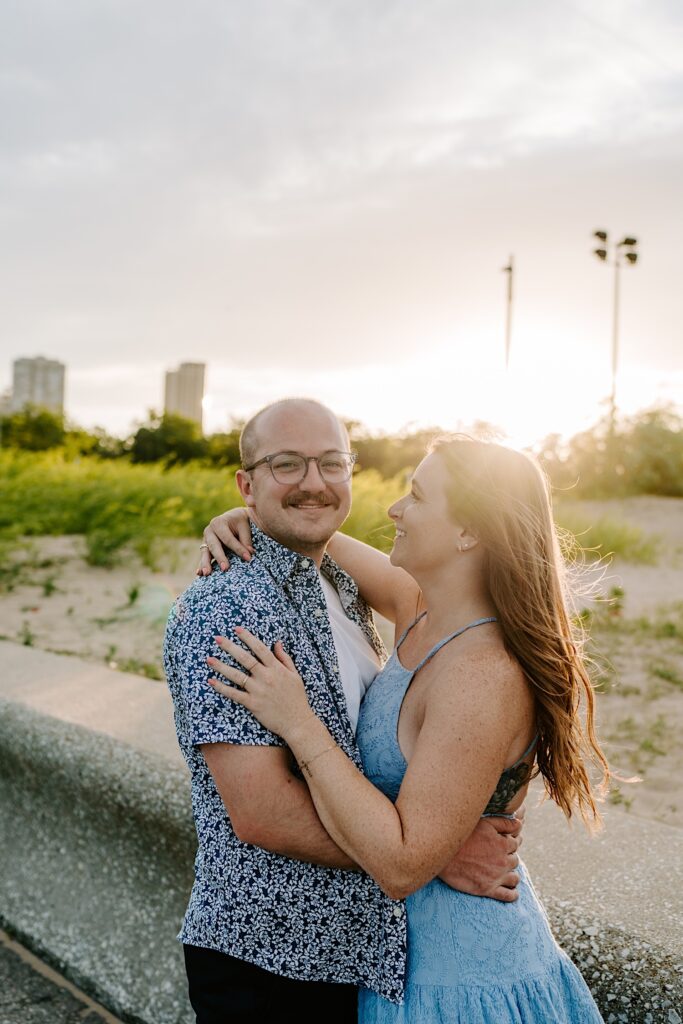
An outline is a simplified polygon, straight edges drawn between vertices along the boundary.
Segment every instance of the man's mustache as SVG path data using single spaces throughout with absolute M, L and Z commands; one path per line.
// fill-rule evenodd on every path
M 319 506 L 332 505 L 337 508 L 338 502 L 330 496 L 315 494 L 309 494 L 304 491 L 288 497 L 286 502 L 287 506 L 312 505 L 321 505 Z

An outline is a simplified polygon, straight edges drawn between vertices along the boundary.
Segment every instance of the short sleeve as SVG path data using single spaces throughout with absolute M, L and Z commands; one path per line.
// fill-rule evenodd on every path
M 245 593 L 241 601 L 210 601 L 204 601 L 178 599 L 175 610 L 175 627 L 168 635 L 167 665 L 175 677 L 172 689 L 178 712 L 184 724 L 185 738 L 189 744 L 222 743 L 241 745 L 284 746 L 284 741 L 259 723 L 252 713 L 241 705 L 221 696 L 206 682 L 212 673 L 206 661 L 207 656 L 217 657 L 236 667 L 242 668 L 220 649 L 213 638 L 217 635 L 226 635 L 235 640 L 233 629 L 237 624 L 246 627 L 270 647 L 278 637 L 277 624 L 268 606 L 254 601 L 252 595 Z

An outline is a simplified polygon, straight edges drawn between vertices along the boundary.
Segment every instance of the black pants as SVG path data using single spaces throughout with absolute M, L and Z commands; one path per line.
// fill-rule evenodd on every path
M 294 980 L 274 974 L 250 963 L 211 949 L 185 945 L 184 950 L 190 1000 L 196 1015 L 197 1024 L 268 1024 L 272 1021 L 293 1024 L 355 1024 L 357 1017 L 357 988 L 351 985 Z

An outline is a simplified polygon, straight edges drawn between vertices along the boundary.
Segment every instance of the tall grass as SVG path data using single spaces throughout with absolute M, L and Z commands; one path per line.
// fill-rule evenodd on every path
M 207 468 L 194 463 L 167 469 L 160 464 L 135 465 L 123 460 L 100 460 L 91 456 L 69 461 L 60 451 L 40 453 L 6 450 L 0 452 L 0 555 L 4 538 L 20 535 L 85 534 L 89 562 L 102 565 L 110 565 L 124 545 L 133 544 L 146 562 L 153 561 L 154 544 L 159 537 L 198 536 L 210 517 L 241 502 L 234 480 L 234 470 Z M 393 532 L 385 511 L 407 489 L 403 474 L 387 480 L 374 470 L 366 470 L 355 477 L 353 510 L 344 527 L 344 531 L 384 551 L 391 547 Z M 630 524 L 612 519 L 588 520 L 583 513 L 565 504 L 557 512 L 559 524 L 577 537 L 578 546 L 595 552 L 600 558 L 613 553 L 631 561 L 648 562 L 656 560 L 657 543 Z
M 121 461 L 102 461 L 91 457 L 68 462 L 58 453 L 0 452 L 0 533 L 32 535 L 85 534 L 89 559 L 92 564 L 109 565 L 124 545 L 131 543 L 148 559 L 156 537 L 198 535 L 210 517 L 220 510 L 239 503 L 239 494 L 230 471 L 200 468 L 193 465 L 166 470 L 158 464 L 136 465 Z

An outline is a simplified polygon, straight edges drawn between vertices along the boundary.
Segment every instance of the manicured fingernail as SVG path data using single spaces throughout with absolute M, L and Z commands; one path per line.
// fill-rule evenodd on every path
M 243 631 L 243 627 L 235 627 L 235 632 L 239 634 L 240 633 Z
M 224 640 L 224 637 L 219 635 L 215 636 L 214 635 L 214 639 L 217 643 L 221 644 Z

